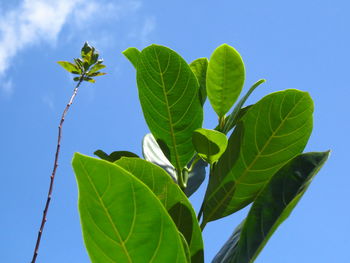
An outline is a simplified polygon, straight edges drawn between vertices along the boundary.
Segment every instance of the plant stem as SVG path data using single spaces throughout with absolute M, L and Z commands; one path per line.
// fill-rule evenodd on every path
M 35 263 L 38 253 L 41 239 L 42 235 L 47 219 L 47 215 L 50 203 L 52 196 L 53 189 L 55 176 L 58 165 L 58 161 L 60 150 L 60 146 L 62 134 L 62 128 L 66 115 L 76 96 L 78 89 L 80 85 L 83 80 L 84 75 L 83 74 L 74 89 L 71 97 L 62 114 L 58 128 L 58 136 L 55 156 L 53 169 L 50 178 L 50 183 L 46 202 L 38 234 L 34 251 L 33 256 L 31 263 Z

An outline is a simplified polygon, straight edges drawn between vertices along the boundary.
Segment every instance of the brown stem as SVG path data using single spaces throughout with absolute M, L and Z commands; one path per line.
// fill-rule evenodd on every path
M 62 128 L 65 118 L 66 115 L 69 109 L 72 104 L 77 93 L 78 89 L 80 85 L 83 80 L 83 75 L 78 82 L 69 101 L 64 110 L 58 127 L 58 137 L 56 150 L 53 169 L 50 178 L 50 184 L 49 188 L 46 202 L 42 218 L 40 227 L 37 238 L 33 256 L 31 263 L 35 263 L 37 257 L 40 244 L 41 238 L 47 219 L 47 215 L 50 203 L 52 197 L 52 193 L 53 189 L 55 176 L 58 165 L 58 160 L 60 151 L 60 147 L 62 132 Z

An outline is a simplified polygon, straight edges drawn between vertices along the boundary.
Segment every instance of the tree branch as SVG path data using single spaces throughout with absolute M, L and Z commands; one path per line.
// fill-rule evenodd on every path
M 60 150 L 60 146 L 62 134 L 62 127 L 67 113 L 75 98 L 78 91 L 78 89 L 80 85 L 83 80 L 84 75 L 82 75 L 74 89 L 71 97 L 62 114 L 58 128 L 58 136 L 55 156 L 53 169 L 50 178 L 50 183 L 46 202 L 38 234 L 34 251 L 33 256 L 31 263 L 35 263 L 38 253 L 40 245 L 40 243 L 42 235 L 47 219 L 47 215 L 52 197 L 53 188 L 54 184 L 55 176 L 58 165 L 58 162 Z

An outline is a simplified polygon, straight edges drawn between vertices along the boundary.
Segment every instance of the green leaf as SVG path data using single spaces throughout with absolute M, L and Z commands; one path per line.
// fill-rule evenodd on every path
M 245 95 L 236 105 L 233 111 L 232 112 L 226 119 L 224 128 L 222 132 L 226 134 L 231 130 L 238 121 L 240 113 L 240 111 L 242 108 L 244 104 L 251 94 L 255 89 L 266 81 L 265 79 L 260 79 L 262 80 L 258 80 L 249 90 Z
M 81 70 L 74 64 L 67 61 L 58 61 L 57 63 L 61 66 L 66 70 L 71 73 L 76 74 L 81 74 Z
M 87 43 L 89 42 L 85 42 L 84 45 L 81 50 L 81 56 L 86 62 L 86 58 L 90 56 L 91 56 L 91 54 L 93 50 L 93 48 Z
M 83 80 L 91 83 L 95 83 L 95 80 L 89 77 L 84 77 Z
M 140 100 L 144 116 L 148 126 L 160 147 L 165 155 L 177 170 L 177 172 L 181 172 L 185 165 L 190 161 L 194 154 L 194 149 L 191 143 L 192 134 L 194 130 L 201 127 L 203 116 L 203 111 L 198 96 L 198 82 L 194 74 L 182 57 L 169 48 L 157 45 L 152 45 L 142 50 L 140 55 L 137 70 L 137 81 Z
M 201 128 L 194 131 L 192 139 L 193 144 L 199 156 L 204 160 L 211 165 L 217 162 L 226 149 L 228 141 L 226 135 L 222 133 L 215 130 L 210 130 Z
M 79 209 L 84 240 L 92 263 L 151 262 L 176 262 L 180 263 L 187 262 L 182 242 L 175 224 L 159 200 L 146 185 L 127 171 L 117 165 L 76 153 L 73 159 L 73 166 L 77 179 L 79 191 Z
M 210 177 L 204 203 L 204 217 L 203 226 L 208 222 L 231 214 L 252 202 L 258 193 L 265 185 L 276 171 L 292 158 L 302 152 L 308 140 L 312 130 L 312 124 L 313 102 L 308 93 L 295 90 L 287 90 L 270 94 L 251 107 L 238 124 L 230 137 L 227 149 L 214 168 Z
M 76 81 L 80 81 L 81 79 L 80 75 L 79 77 L 74 77 L 73 80 Z
M 205 102 L 207 97 L 206 86 L 206 77 L 208 65 L 208 59 L 206 58 L 199 58 L 190 63 L 190 67 L 193 72 L 198 80 L 200 89 L 199 90 L 199 95 L 202 106 Z
M 91 74 L 96 72 L 100 70 L 101 69 L 105 68 L 106 66 L 102 64 L 96 64 L 89 70 L 89 74 Z
M 156 141 L 154 137 L 151 133 L 149 133 L 144 136 L 142 143 L 142 151 L 143 155 L 146 160 L 159 166 L 165 170 L 173 179 L 176 183 L 177 181 L 177 175 L 174 167 L 169 161 L 164 154 Z
M 106 73 L 97 72 L 93 72 L 93 73 L 90 72 L 86 75 L 90 77 L 95 77 L 99 76 L 106 75 Z
M 130 172 L 148 186 L 160 200 L 172 218 L 179 230 L 181 232 L 189 246 L 192 262 L 203 262 L 203 243 L 199 226 L 195 212 L 192 207 L 190 202 L 180 188 L 174 182 L 163 169 L 151 163 L 141 159 L 135 158 L 129 158 L 123 157 L 115 163 Z M 202 261 L 194 260 L 200 252 L 202 255 Z
M 199 159 L 195 164 L 192 169 L 189 173 L 188 178 L 187 185 L 184 191 L 187 197 L 189 197 L 198 189 L 205 179 L 206 174 L 206 170 L 205 168 L 208 164 L 201 159 Z M 192 163 L 192 161 L 186 166 L 190 167 Z
M 137 68 L 137 66 L 138 60 L 141 54 L 141 53 L 138 49 L 134 47 L 130 47 L 122 52 L 123 55 L 131 62 L 135 69 Z
M 98 150 L 94 152 L 94 154 L 102 159 L 110 162 L 114 162 L 118 160 L 123 157 L 130 157 L 139 158 L 139 156 L 131 152 L 127 151 L 115 151 L 108 155 L 108 154 L 101 150 Z
M 211 263 L 252 263 L 256 258 L 276 229 L 290 214 L 307 189 L 313 178 L 323 165 L 329 156 L 329 152 L 314 152 L 299 155 L 293 159 L 280 169 L 271 179 L 256 199 L 253 204 L 246 219 L 235 231 Z
M 223 44 L 216 49 L 211 56 L 208 67 L 207 72 L 206 84 L 207 88 L 207 96 L 214 110 L 221 119 L 230 109 L 239 96 L 243 87 L 245 76 L 245 71 L 243 61 L 239 53 L 232 47 L 226 44 Z
M 165 156 L 151 133 L 145 135 L 142 142 L 142 147 L 143 155 L 146 160 L 155 164 L 164 169 L 172 178 L 177 183 L 177 175 L 174 167 L 168 160 Z M 188 197 L 192 195 L 199 187 L 201 185 L 205 178 L 206 173 L 205 168 L 208 164 L 203 161 L 199 160 L 194 166 L 192 170 L 189 174 L 187 185 L 184 192 Z M 192 161 L 186 166 L 191 167 Z

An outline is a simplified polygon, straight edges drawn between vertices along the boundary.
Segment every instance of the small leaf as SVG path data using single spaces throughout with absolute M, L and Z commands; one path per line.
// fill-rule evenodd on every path
M 138 49 L 134 47 L 130 47 L 122 52 L 123 55 L 131 62 L 135 69 L 137 68 L 137 63 L 141 53 Z
M 89 70 L 89 74 L 94 73 L 100 70 L 101 69 L 105 68 L 106 66 L 102 64 L 96 64 Z
M 123 157 L 130 157 L 139 158 L 139 156 L 131 152 L 127 151 L 115 151 L 108 155 L 108 154 L 101 150 L 98 150 L 94 152 L 94 154 L 102 159 L 110 162 L 114 162 L 118 160 Z
M 71 73 L 76 74 L 81 74 L 81 72 L 79 68 L 80 67 L 78 67 L 74 64 L 67 61 L 58 61 L 57 63 L 61 66 L 66 70 Z
M 227 149 L 213 169 L 212 173 L 209 178 L 209 183 L 205 197 L 203 213 L 204 217 L 203 226 L 208 222 L 227 216 L 241 209 L 254 200 L 256 196 L 275 173 L 287 162 L 303 151 L 311 133 L 313 122 L 313 102 L 308 93 L 295 90 L 285 90 L 268 95 L 252 106 L 239 122 L 229 139 Z
M 74 77 L 73 80 L 76 81 L 80 81 L 81 79 L 81 77 Z
M 180 188 L 174 182 L 163 169 L 147 161 L 137 158 L 129 158 L 123 157 L 115 163 L 131 173 L 139 179 L 152 190 L 153 193 L 157 196 L 164 206 L 175 223 L 178 229 L 185 239 L 189 247 L 191 257 L 194 256 L 198 257 L 198 253 L 201 253 L 203 259 L 203 243 L 201 233 L 195 212 L 193 209 L 191 204 Z M 192 263 L 203 262 L 203 260 L 199 261 L 192 260 Z
M 90 65 L 91 65 L 95 64 L 98 60 L 99 54 L 95 49 L 92 53 L 90 60 Z
M 83 61 L 79 58 L 75 59 L 74 60 L 76 64 L 79 68 L 81 72 L 84 71 Z
M 245 71 L 243 61 L 239 53 L 232 47 L 226 44 L 223 44 L 216 49 L 211 56 L 208 67 L 207 72 L 206 84 L 207 88 L 207 96 L 214 110 L 221 119 L 230 109 L 237 99 L 243 87 L 245 76 Z
M 192 141 L 195 148 L 198 154 L 203 160 L 212 165 L 217 162 L 226 149 L 228 141 L 226 136 L 222 133 L 214 130 L 210 130 L 202 128 L 195 130 L 192 137 Z
M 187 262 L 183 245 L 176 226 L 161 202 L 147 186 L 129 172 L 117 165 L 106 161 L 93 158 L 76 153 L 72 163 L 77 179 L 79 191 L 79 210 L 84 240 L 92 263 L 150 262 L 173 262 L 180 263 Z
M 211 263 L 252 263 L 256 258 L 274 232 L 278 227 L 290 214 L 307 189 L 313 178 L 321 168 L 329 156 L 329 152 L 314 152 L 299 155 L 290 161 L 275 174 L 256 199 L 253 204 L 246 219 L 242 223 L 235 231 Z
M 208 59 L 206 58 L 201 58 L 194 60 L 190 65 L 191 70 L 192 70 L 196 77 L 199 83 L 199 87 L 200 87 L 199 91 L 199 95 L 202 106 L 203 106 L 205 102 L 207 97 L 206 86 L 206 78 L 208 63 Z
M 106 75 L 106 73 L 98 72 L 89 73 L 91 72 L 87 73 L 87 76 L 91 77 L 95 77 L 99 76 Z
M 86 62 L 86 58 L 91 55 L 91 51 L 94 49 L 87 43 L 89 42 L 85 42 L 84 45 L 81 50 L 81 56 Z
M 91 83 L 95 83 L 95 80 L 89 77 L 84 77 L 83 80 Z

